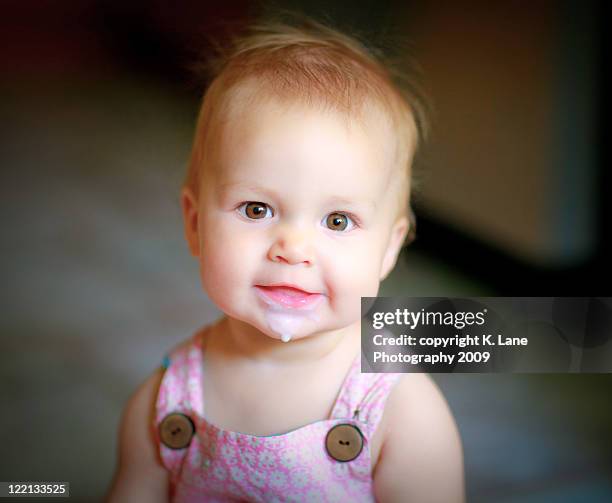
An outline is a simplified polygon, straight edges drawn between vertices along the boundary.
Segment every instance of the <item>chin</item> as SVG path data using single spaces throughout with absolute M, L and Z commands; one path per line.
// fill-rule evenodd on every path
M 263 332 L 275 339 L 280 340 L 288 336 L 291 341 L 303 339 L 314 335 L 321 332 L 321 325 L 319 317 L 311 317 L 296 316 L 292 313 L 267 313 L 262 323 L 258 324 L 258 328 Z

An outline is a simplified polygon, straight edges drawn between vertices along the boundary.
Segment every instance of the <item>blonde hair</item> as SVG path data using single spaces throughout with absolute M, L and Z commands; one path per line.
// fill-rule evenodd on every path
M 401 212 L 406 213 L 412 160 L 417 148 L 427 134 L 427 104 L 416 86 L 411 84 L 405 75 L 383 62 L 382 58 L 357 40 L 329 27 L 304 17 L 300 17 L 290 22 L 273 20 L 254 24 L 243 34 L 233 38 L 228 48 L 217 48 L 218 56 L 207 62 L 210 83 L 204 95 L 199 115 L 188 169 L 184 184 L 198 197 L 204 167 L 208 164 L 208 156 L 218 137 L 218 124 L 228 117 L 231 102 L 241 84 L 252 82 L 258 84 L 257 92 L 250 95 L 249 99 L 258 103 L 265 100 L 274 99 L 333 109 L 350 117 L 361 116 L 365 103 L 374 103 L 391 119 L 396 135 L 396 159 L 403 175 L 405 188 L 401 192 Z M 403 87 L 396 84 L 398 77 L 405 79 Z

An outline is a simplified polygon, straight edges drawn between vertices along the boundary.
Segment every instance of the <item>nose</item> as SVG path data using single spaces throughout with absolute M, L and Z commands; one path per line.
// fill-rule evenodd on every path
M 314 253 L 311 239 L 307 231 L 294 228 L 285 228 L 279 230 L 268 253 L 268 259 L 274 262 L 292 265 L 303 264 L 309 266 L 314 265 Z

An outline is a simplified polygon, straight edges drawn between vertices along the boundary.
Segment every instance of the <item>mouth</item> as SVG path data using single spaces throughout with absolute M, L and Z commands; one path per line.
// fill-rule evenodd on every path
M 255 285 L 256 290 L 264 302 L 270 305 L 294 309 L 303 309 L 312 308 L 325 296 L 319 293 L 309 292 L 301 289 L 295 286 L 285 285 Z

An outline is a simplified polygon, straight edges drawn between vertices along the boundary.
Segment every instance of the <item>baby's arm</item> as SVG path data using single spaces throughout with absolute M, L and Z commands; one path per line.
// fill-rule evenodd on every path
M 168 481 L 167 472 L 158 459 L 150 426 L 154 411 L 154 403 L 163 373 L 161 368 L 147 379 L 135 392 L 129 400 L 123 412 L 120 426 L 119 439 L 119 464 L 107 499 L 107 503 L 149 502 L 154 503 L 159 502 L 168 503 Z
M 380 455 L 374 473 L 375 495 L 380 503 L 415 501 L 422 503 L 462 503 L 464 499 L 464 482 L 462 446 L 456 425 L 444 398 L 429 376 L 425 374 L 408 374 L 399 381 L 389 396 L 380 426 L 383 427 L 383 441 Z

